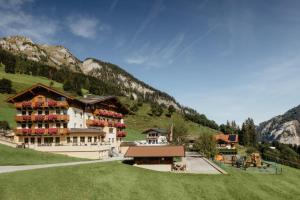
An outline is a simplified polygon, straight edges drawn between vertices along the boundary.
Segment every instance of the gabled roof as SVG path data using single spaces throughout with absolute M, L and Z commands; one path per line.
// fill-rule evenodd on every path
M 152 128 L 148 129 L 141 133 L 145 134 L 151 132 L 151 131 L 163 134 L 168 134 L 168 130 L 167 129 L 157 128 Z
M 130 146 L 125 154 L 125 157 L 184 157 L 185 155 L 185 151 L 183 146 Z
M 227 134 L 227 135 L 222 133 L 220 134 L 215 135 L 215 139 L 218 140 L 219 140 L 229 143 L 237 143 L 238 141 L 238 135 L 234 134 Z
M 36 84 L 27 89 L 22 91 L 11 97 L 7 99 L 7 103 L 8 102 L 12 103 L 14 100 L 15 99 L 27 93 L 32 93 L 33 90 L 38 88 L 42 88 L 52 92 L 60 95 L 68 99 L 72 99 L 71 100 L 75 99 L 75 97 L 70 96 L 64 93 L 50 87 L 40 83 L 39 83 L 37 84 Z

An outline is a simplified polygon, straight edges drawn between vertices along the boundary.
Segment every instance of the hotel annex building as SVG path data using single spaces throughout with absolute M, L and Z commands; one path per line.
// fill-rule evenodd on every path
M 23 144 L 27 147 L 37 150 L 69 155 L 72 156 L 97 159 L 98 158 L 108 157 L 109 155 L 118 154 L 122 140 L 126 135 L 123 116 L 129 111 L 120 103 L 117 97 L 111 96 L 92 97 L 91 96 L 78 99 L 49 87 L 42 84 L 36 84 L 30 88 L 11 97 L 7 101 L 14 104 L 16 109 L 16 123 L 15 136 L 14 140 L 19 144 Z

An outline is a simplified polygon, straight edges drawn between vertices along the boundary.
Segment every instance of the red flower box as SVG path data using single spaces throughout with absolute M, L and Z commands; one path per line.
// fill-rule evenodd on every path
M 54 114 L 50 114 L 49 116 L 48 114 L 48 120 L 57 120 L 58 119 L 58 115 Z
M 37 121 L 41 121 L 44 120 L 45 116 L 43 115 L 36 115 L 35 118 Z
M 48 102 L 48 106 L 52 107 L 57 106 L 57 102 L 53 100 L 49 100 Z
M 31 116 L 29 115 L 26 115 L 22 116 L 23 120 L 26 121 L 30 121 L 31 120 Z
M 31 107 L 31 102 L 29 101 L 24 101 L 26 102 L 22 102 L 22 107 Z
M 117 133 L 117 137 L 126 137 L 127 133 L 124 131 L 118 131 Z
M 127 126 L 123 123 L 118 122 L 118 123 L 115 124 L 115 127 L 120 128 L 125 128 Z
M 38 134 L 44 134 L 45 133 L 45 129 L 41 128 L 37 128 L 39 129 L 35 129 L 35 133 Z
M 49 128 L 48 133 L 51 134 L 57 134 L 58 132 L 58 128 Z
M 23 134 L 30 134 L 31 133 L 31 129 L 27 128 L 23 128 L 22 131 Z

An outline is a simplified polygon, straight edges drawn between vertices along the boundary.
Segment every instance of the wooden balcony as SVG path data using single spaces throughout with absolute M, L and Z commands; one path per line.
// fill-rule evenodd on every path
M 89 126 L 94 126 L 103 127 L 108 126 L 108 122 L 103 120 L 86 120 L 86 125 Z
M 47 115 L 26 115 L 16 116 L 15 119 L 17 122 L 34 121 L 69 121 L 69 116 L 67 115 L 54 114 L 51 114 Z
M 116 113 L 118 112 L 111 111 L 100 109 L 96 109 L 94 112 L 95 115 L 97 115 L 113 118 L 123 118 L 123 115 L 120 113 Z
M 31 108 L 37 109 L 37 108 L 54 107 L 58 107 L 65 108 L 69 107 L 68 102 L 66 101 L 58 101 L 50 100 L 48 101 L 26 101 L 15 103 L 15 107 L 18 109 Z
M 22 136 L 31 135 L 37 136 L 48 135 L 64 135 L 69 133 L 69 129 L 67 128 L 36 128 L 38 129 L 32 128 L 24 128 L 20 129 L 15 129 L 15 134 L 18 135 L 24 135 Z

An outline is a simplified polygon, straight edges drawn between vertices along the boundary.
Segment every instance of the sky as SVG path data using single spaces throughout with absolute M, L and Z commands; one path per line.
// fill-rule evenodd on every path
M 257 124 L 272 117 L 283 113 L 289 109 L 300 104 L 300 11 L 300 1 L 284 0 L 222 0 L 218 1 L 198 0 L 181 1 L 177 0 L 110 0 L 104 1 L 56 0 L 0 0 L 0 36 L 21 35 L 30 37 L 34 42 L 65 46 L 77 57 L 82 60 L 92 57 L 116 64 L 146 83 L 173 96 L 180 104 L 194 108 L 219 123 L 224 123 L 228 120 L 235 120 L 239 125 L 248 117 L 252 117 Z

